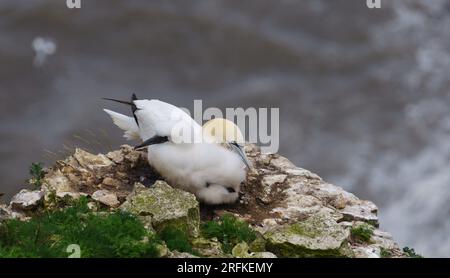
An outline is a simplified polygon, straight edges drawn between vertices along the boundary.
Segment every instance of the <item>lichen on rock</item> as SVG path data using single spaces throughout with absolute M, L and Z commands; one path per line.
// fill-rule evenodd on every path
M 278 225 L 267 229 L 263 234 L 267 241 L 267 249 L 279 256 L 284 257 L 342 257 L 347 256 L 346 246 L 347 248 L 347 240 L 349 236 L 349 231 L 339 224 L 327 213 L 320 213 L 310 216 L 308 219 L 291 224 Z
M 193 250 L 199 254 L 204 257 L 215 258 L 226 258 L 231 256 L 223 252 L 222 248 L 222 244 L 215 238 L 211 239 L 207 239 L 200 237 L 192 240 L 192 242 Z
M 249 247 L 247 243 L 243 242 L 238 244 L 232 249 L 232 253 L 233 257 L 238 258 L 276 258 L 278 257 L 274 254 L 270 252 L 251 252 Z
M 161 231 L 165 228 L 171 226 L 186 232 L 192 237 L 197 237 L 199 234 L 199 225 L 200 221 L 199 210 L 199 205 L 194 195 L 190 193 L 171 187 L 165 181 L 157 181 L 153 186 L 147 188 L 141 184 L 137 183 L 132 193 L 127 198 L 120 208 L 123 210 L 130 212 L 139 216 L 147 222 L 151 222 L 152 227 L 157 231 Z

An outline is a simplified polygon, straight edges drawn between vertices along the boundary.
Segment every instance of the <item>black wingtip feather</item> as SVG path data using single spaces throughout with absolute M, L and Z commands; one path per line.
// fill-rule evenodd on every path
M 138 109 L 134 102 L 135 100 L 139 100 L 138 99 L 135 93 L 133 93 L 131 98 L 131 102 L 132 112 L 134 118 L 137 125 L 139 126 L 139 124 L 136 114 L 135 114 Z
M 111 101 L 123 104 L 130 105 L 132 106 L 134 104 L 131 102 L 120 100 L 109 98 L 103 98 L 101 99 Z

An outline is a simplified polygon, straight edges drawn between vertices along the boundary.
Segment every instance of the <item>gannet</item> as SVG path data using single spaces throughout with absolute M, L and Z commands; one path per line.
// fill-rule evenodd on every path
M 227 119 L 221 118 L 215 118 L 205 123 L 202 128 L 203 138 L 217 144 L 221 144 L 226 147 L 239 154 L 239 155 L 248 169 L 252 169 L 252 164 L 248 159 L 243 149 L 245 142 L 244 136 L 238 126 L 231 121 Z
M 103 110 L 110 115 L 115 125 L 124 131 L 124 137 L 129 140 L 141 140 L 142 144 L 135 147 L 136 149 L 147 148 L 148 152 L 148 162 L 153 167 L 172 185 L 195 194 L 198 199 L 204 203 L 213 205 L 231 203 L 235 202 L 239 197 L 240 185 L 246 179 L 245 155 L 237 143 L 229 142 L 232 147 L 226 148 L 212 139 L 213 135 L 203 132 L 203 128 L 185 112 L 176 106 L 157 100 L 140 100 L 133 94 L 131 102 L 109 99 L 110 100 L 130 105 L 132 108 L 133 118 L 107 109 Z

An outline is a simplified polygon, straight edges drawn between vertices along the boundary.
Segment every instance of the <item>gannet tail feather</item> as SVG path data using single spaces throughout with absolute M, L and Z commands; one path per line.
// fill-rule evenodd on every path
M 115 125 L 116 125 L 121 129 L 125 131 L 124 133 L 124 137 L 128 140 L 136 140 L 140 139 L 139 132 L 139 128 L 134 118 L 106 109 L 103 109 L 112 119 Z

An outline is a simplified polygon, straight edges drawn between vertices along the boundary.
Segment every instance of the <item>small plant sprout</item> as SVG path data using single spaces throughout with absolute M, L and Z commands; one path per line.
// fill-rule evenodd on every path
M 364 223 L 351 228 L 351 236 L 354 241 L 361 243 L 369 243 L 374 232 L 374 228 L 370 225 Z
M 232 215 L 226 214 L 219 219 L 219 221 L 211 221 L 207 222 L 202 225 L 202 231 L 203 235 L 207 238 L 211 238 L 216 237 L 222 244 L 222 248 L 225 253 L 230 253 L 232 249 L 235 245 L 239 243 L 244 242 L 250 243 L 256 239 L 256 233 L 251 229 L 247 223 L 238 219 Z
M 30 183 L 31 184 L 35 186 L 36 188 L 40 188 L 42 185 L 42 181 L 45 175 L 45 173 L 43 169 L 43 164 L 39 162 L 40 163 L 32 163 L 29 169 L 29 172 L 31 176 Z
M 412 258 L 423 258 L 423 256 L 421 255 L 416 253 L 416 252 L 413 248 L 405 247 L 404 246 L 403 251 L 407 257 Z

